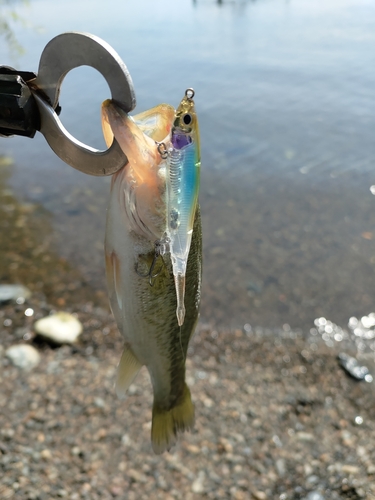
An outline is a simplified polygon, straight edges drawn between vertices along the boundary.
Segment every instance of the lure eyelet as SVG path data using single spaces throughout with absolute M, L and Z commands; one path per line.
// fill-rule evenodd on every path
M 169 154 L 166 146 L 165 143 L 161 142 L 161 143 L 156 142 L 157 146 L 157 149 L 162 159 L 167 159 Z
M 185 95 L 187 99 L 193 99 L 195 95 L 195 92 L 193 88 L 188 88 L 187 90 L 186 88 Z

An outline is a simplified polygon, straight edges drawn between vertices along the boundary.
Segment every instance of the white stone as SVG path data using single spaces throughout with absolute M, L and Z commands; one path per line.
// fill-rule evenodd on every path
M 41 358 L 38 352 L 35 348 L 30 345 L 26 344 L 21 344 L 12 346 L 6 350 L 5 354 L 12 362 L 16 366 L 26 371 L 29 371 L 33 368 L 39 364 Z
M 43 337 L 50 340 L 55 343 L 60 344 L 66 343 L 70 344 L 76 342 L 83 329 L 81 323 L 77 318 L 70 314 L 65 312 L 59 312 L 57 313 L 43 318 L 35 322 L 34 327 L 36 332 Z
M 31 293 L 29 289 L 21 285 L 13 284 L 0 284 L 0 302 L 5 302 L 13 300 L 14 301 L 20 301 L 21 304 L 27 299 L 31 297 Z
M 192 485 L 192 492 L 197 494 L 202 493 L 205 491 L 204 483 L 205 475 L 205 474 L 202 470 L 198 475 L 198 476 L 195 480 Z

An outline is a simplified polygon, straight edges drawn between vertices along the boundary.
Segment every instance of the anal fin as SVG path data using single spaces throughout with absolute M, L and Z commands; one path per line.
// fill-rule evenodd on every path
M 116 383 L 116 393 L 119 398 L 124 398 L 127 390 L 135 378 L 142 366 L 142 365 L 136 357 L 130 348 L 125 346 L 118 368 L 117 372 Z

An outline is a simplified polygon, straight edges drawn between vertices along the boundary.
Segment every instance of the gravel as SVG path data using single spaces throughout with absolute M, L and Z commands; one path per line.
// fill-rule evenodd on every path
M 150 442 L 152 391 L 147 372 L 144 368 L 130 389 L 126 401 L 118 401 L 114 391 L 115 372 L 123 343 L 108 310 L 85 303 L 74 311 L 84 327 L 77 345 L 54 347 L 42 341 L 28 325 L 28 340 L 20 339 L 19 331 L 31 322 L 24 310 L 32 308 L 35 318 L 45 316 L 50 306 L 36 297 L 22 305 L 5 304 L 0 309 L 0 336 L 3 349 L 22 343 L 34 346 L 42 357 L 39 365 L 27 373 L 14 366 L 5 356 L 0 358 L 0 467 L 1 473 L 0 498 L 35 499 L 172 499 L 297 499 L 322 500 L 375 498 L 375 459 L 374 384 L 353 380 L 338 364 L 336 347 L 330 347 L 318 336 L 303 336 L 301 332 L 254 329 L 250 328 L 219 332 L 201 323 L 191 345 L 187 362 L 187 378 L 196 407 L 196 424 L 193 432 L 181 436 L 175 448 L 159 457 L 152 453 Z

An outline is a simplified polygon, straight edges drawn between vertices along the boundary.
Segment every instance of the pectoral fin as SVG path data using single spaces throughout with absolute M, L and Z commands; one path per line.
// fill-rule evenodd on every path
M 125 393 L 135 378 L 142 366 L 142 365 L 131 350 L 130 348 L 125 346 L 118 368 L 117 372 L 116 385 L 116 392 L 117 396 L 121 399 L 125 397 Z

